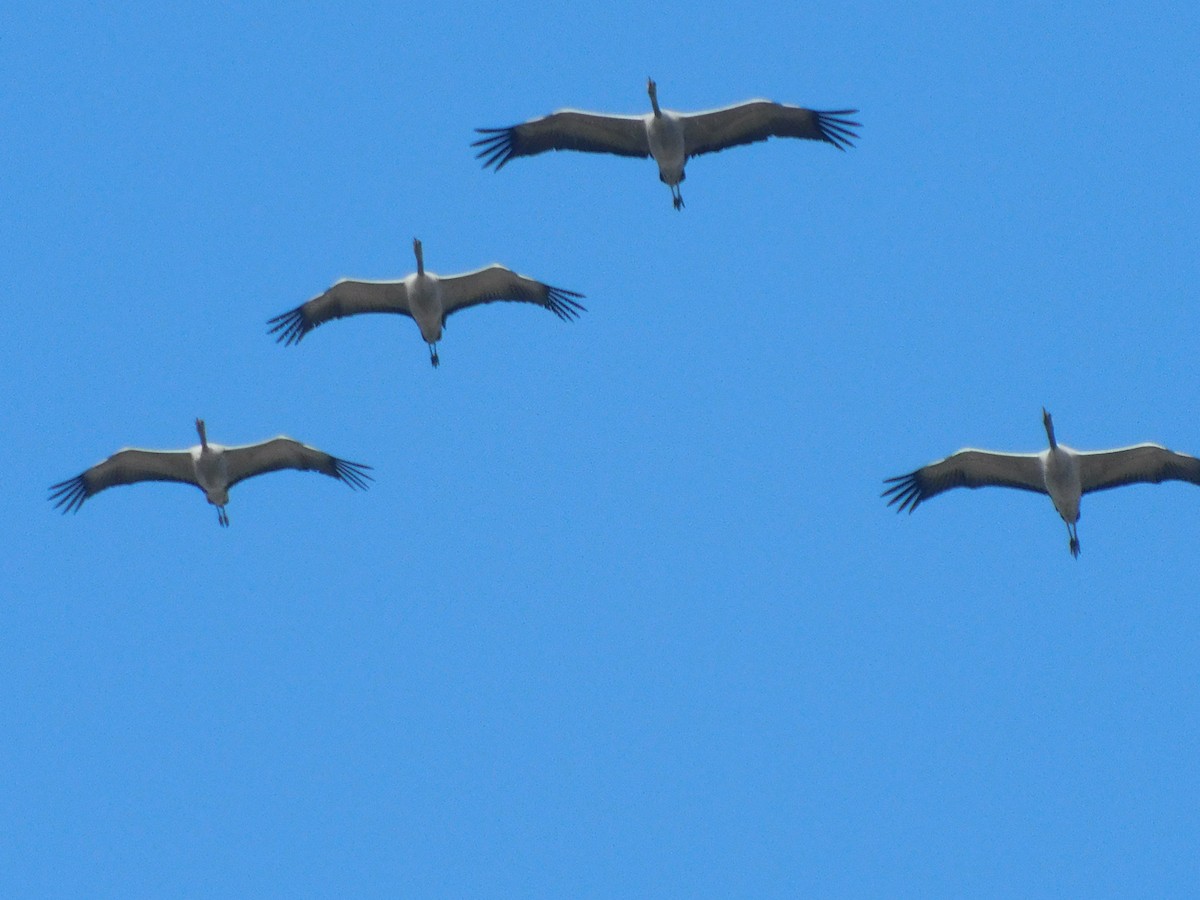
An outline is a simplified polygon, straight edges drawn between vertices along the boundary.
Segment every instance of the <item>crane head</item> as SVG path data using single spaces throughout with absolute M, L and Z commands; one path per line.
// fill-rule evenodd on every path
M 658 112 L 657 87 L 656 82 L 650 77 L 647 78 L 647 91 L 653 107 L 656 113 Z

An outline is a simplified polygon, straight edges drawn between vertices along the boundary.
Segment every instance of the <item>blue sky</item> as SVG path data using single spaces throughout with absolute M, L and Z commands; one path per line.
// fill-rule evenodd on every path
M 1087 450 L 1151 440 L 1200 454 L 1196 393 L 1200 13 L 1183 5 L 895 4 L 609 4 L 590 9 L 462 3 L 221 8 L 9 4 L 0 16 L 0 268 L 8 296 L 0 418 L 13 466 L 4 489 L 0 678 L 0 892 L 7 896 L 1084 896 L 1182 893 L 1200 879 L 1199 496 L 1190 485 L 1132 488 L 1085 497 L 1077 562 L 1049 499 L 1014 491 L 955 492 L 899 517 L 879 497 L 882 481 L 966 446 L 1037 451 L 1044 404 L 1063 442 Z M 860 108 L 855 150 L 779 140 L 691 161 L 680 214 L 649 162 L 559 152 L 484 172 L 468 148 L 475 127 L 512 124 L 563 107 L 643 113 L 648 74 L 669 109 L 698 110 L 760 96 L 817 108 Z M 530 306 L 492 305 L 451 319 L 435 372 L 412 321 L 374 316 L 329 324 L 292 349 L 274 344 L 264 323 L 343 277 L 397 278 L 411 271 L 415 235 L 432 270 L 450 274 L 495 262 L 587 295 L 588 312 L 570 325 Z M 49 506 L 45 489 L 124 446 L 189 447 L 200 415 L 215 442 L 246 443 L 285 433 L 376 469 L 365 495 L 313 475 L 285 473 L 234 488 L 227 531 L 195 490 L 150 484 L 105 492 L 65 519 Z

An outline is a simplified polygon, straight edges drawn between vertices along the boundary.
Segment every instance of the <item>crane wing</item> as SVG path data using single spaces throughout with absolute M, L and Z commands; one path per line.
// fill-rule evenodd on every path
M 314 471 L 333 477 L 356 489 L 365 489 L 372 478 L 368 473 L 370 466 L 341 459 L 285 436 L 281 436 L 258 444 L 229 447 L 224 451 L 230 487 L 245 479 L 269 472 L 287 469 Z
M 977 488 L 987 486 L 1002 486 L 1022 489 L 1040 493 L 1047 493 L 1044 482 L 1040 454 L 1011 454 L 965 448 L 942 460 L 932 463 L 906 475 L 885 479 L 892 486 L 886 489 L 881 496 L 889 498 L 888 505 L 898 505 L 897 512 L 907 509 L 910 513 L 923 502 L 945 491 L 958 487 Z
M 443 309 L 443 321 L 449 314 L 468 307 L 498 301 L 528 302 L 544 307 L 563 320 L 575 318 L 586 309 L 573 298 L 582 298 L 583 294 L 547 285 L 526 276 L 520 275 L 501 265 L 493 265 L 472 272 L 441 278 Z
M 271 327 L 267 333 L 278 333 L 277 341 L 286 345 L 297 343 L 313 329 L 330 320 L 365 313 L 391 313 L 412 316 L 408 303 L 406 282 L 402 280 L 390 281 L 367 281 L 344 279 L 336 283 L 323 293 L 292 310 L 268 320 Z
M 764 140 L 773 137 L 789 137 L 825 141 L 844 151 L 859 136 L 851 129 L 862 125 L 843 116 L 856 114 L 857 110 L 820 111 L 763 100 L 752 100 L 743 103 L 715 110 L 680 115 L 684 129 L 686 153 L 688 157 Z
M 161 451 L 127 448 L 116 453 L 77 476 L 51 486 L 50 500 L 65 513 L 77 511 L 86 499 L 107 488 L 145 481 L 169 481 L 196 484 L 192 456 L 189 451 Z
M 482 158 L 484 167 L 494 167 L 497 172 L 513 158 L 534 155 L 550 150 L 572 150 L 613 154 L 632 157 L 648 157 L 650 153 L 644 118 L 640 116 L 618 116 L 571 110 L 561 110 L 549 115 L 507 128 L 476 128 L 483 137 L 470 145 L 481 148 L 475 158 Z
M 1099 491 L 1133 483 L 1158 483 L 1170 480 L 1177 480 L 1200 484 L 1200 459 L 1171 451 L 1159 445 L 1147 443 L 1108 451 L 1083 452 L 1079 454 L 1080 473 L 1083 492 Z

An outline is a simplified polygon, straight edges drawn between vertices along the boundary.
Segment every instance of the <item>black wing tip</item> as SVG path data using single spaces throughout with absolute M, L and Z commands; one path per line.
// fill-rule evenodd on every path
M 906 511 L 911 514 L 924 499 L 922 490 L 918 480 L 918 472 L 913 472 L 909 474 L 887 478 L 883 482 L 892 485 L 882 492 L 881 497 L 888 498 L 888 506 L 897 506 L 897 513 Z
M 581 312 L 587 312 L 586 308 L 574 298 L 583 299 L 585 295 L 565 289 L 554 287 L 548 287 L 547 302 L 547 308 L 562 320 L 566 321 L 577 319 Z
M 286 346 L 297 344 L 315 326 L 309 325 L 300 306 L 267 320 L 267 324 L 274 326 L 268 329 L 268 334 L 277 334 L 276 341 Z
M 72 512 L 77 512 L 89 495 L 85 479 L 82 474 L 53 485 L 49 488 L 50 494 L 49 499 L 57 510 L 61 508 L 63 515 Z
M 369 488 L 369 483 L 375 479 L 368 472 L 374 468 L 368 465 L 333 457 L 334 477 L 356 490 L 365 490 Z
M 862 127 L 861 123 L 843 117 L 858 113 L 857 109 L 815 111 L 818 127 L 824 140 L 832 144 L 840 150 L 845 150 L 854 146 L 854 141 L 859 139 L 859 135 L 851 129 Z
M 515 155 L 514 146 L 514 128 L 476 128 L 477 132 L 488 136 L 472 142 L 471 147 L 481 147 L 475 158 L 484 159 L 483 166 L 486 169 L 492 166 L 497 173 Z

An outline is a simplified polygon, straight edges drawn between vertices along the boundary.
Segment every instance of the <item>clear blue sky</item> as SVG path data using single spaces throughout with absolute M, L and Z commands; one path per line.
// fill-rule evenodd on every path
M 1077 562 L 1049 499 L 1014 491 L 955 492 L 899 517 L 879 497 L 882 481 L 966 446 L 1038 451 L 1045 404 L 1064 443 L 1087 450 L 1151 440 L 1198 454 L 1200 13 L 1186 4 L 955 4 L 621 3 L 585 7 L 475 3 L 198 7 L 8 5 L 0 15 L 0 268 L 6 295 L 0 421 L 8 450 L 0 540 L 0 894 L 7 896 L 1084 896 L 1179 893 L 1200 881 L 1200 493 L 1188 485 L 1130 488 L 1085 498 Z M 761 96 L 818 108 L 859 107 L 862 139 L 854 150 L 779 140 L 691 161 L 679 214 L 650 162 L 559 152 L 484 172 L 468 146 L 476 126 L 508 125 L 564 107 L 642 113 L 650 74 L 667 108 L 697 110 Z M 431 269 L 449 274 L 496 262 L 587 295 L 588 313 L 569 325 L 531 306 L 493 305 L 451 319 L 435 372 L 412 321 L 374 316 L 329 324 L 292 349 L 275 345 L 264 323 L 343 277 L 403 277 L 417 235 Z M 226 531 L 196 490 L 165 484 L 111 490 L 64 519 L 45 491 L 123 446 L 187 447 L 198 415 L 216 442 L 245 443 L 285 433 L 376 469 L 365 495 L 318 476 L 288 472 L 237 486 Z

